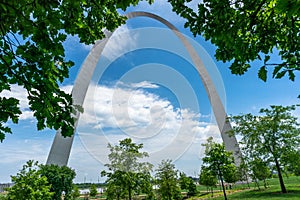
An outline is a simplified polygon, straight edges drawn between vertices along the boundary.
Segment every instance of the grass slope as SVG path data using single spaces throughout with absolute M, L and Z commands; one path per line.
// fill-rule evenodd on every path
M 227 196 L 229 200 L 238 200 L 243 199 L 250 200 L 254 200 L 258 199 L 259 200 L 263 199 L 274 200 L 300 200 L 300 177 L 298 177 L 292 176 L 294 177 L 284 178 L 284 182 L 288 192 L 289 193 L 285 194 L 281 193 L 279 182 L 276 178 L 268 180 L 268 188 L 264 189 L 262 182 L 261 185 L 261 190 L 256 189 L 252 186 L 250 190 L 243 190 L 239 191 L 234 189 L 230 191 L 227 191 Z M 219 200 L 224 199 L 223 195 L 221 192 L 217 192 L 219 193 L 214 194 L 214 200 Z M 196 197 L 190 199 L 192 200 L 205 199 L 211 199 L 210 195 L 204 195 L 206 196 L 195 198 Z M 218 195 L 220 197 L 215 197 Z M 228 193 L 231 192 L 231 194 Z

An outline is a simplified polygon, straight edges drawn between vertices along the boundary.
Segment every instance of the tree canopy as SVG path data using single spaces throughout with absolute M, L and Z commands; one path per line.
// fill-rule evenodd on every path
M 52 200 L 52 198 L 54 194 L 51 190 L 51 186 L 47 180 L 47 177 L 41 175 L 41 170 L 40 172 L 38 162 L 35 162 L 31 160 L 26 163 L 20 171 L 15 176 L 11 176 L 12 178 L 12 182 L 15 184 L 6 191 L 8 191 L 6 199 L 11 200 L 27 199 L 44 200 Z
M 74 177 L 75 178 L 76 174 L 74 170 L 66 166 L 61 166 L 55 165 L 51 164 L 53 165 L 40 165 L 40 171 L 41 175 L 47 177 L 47 182 L 48 180 L 50 187 L 51 185 L 50 191 L 54 193 L 52 200 L 60 200 L 61 198 L 62 193 L 64 192 L 64 199 L 66 200 L 70 200 L 72 199 L 73 181 Z
M 231 152 L 226 151 L 225 148 L 224 144 L 222 144 L 214 142 L 212 137 L 207 138 L 207 143 L 201 145 L 205 146 L 205 155 L 202 159 L 204 168 L 208 169 L 214 175 L 218 177 L 221 182 L 223 190 L 224 198 L 227 199 L 227 198 L 224 185 L 224 178 L 231 181 L 235 179 L 231 176 L 237 177 L 235 175 L 235 170 L 234 159 Z
M 217 185 L 218 181 L 217 177 L 216 177 L 215 173 L 214 173 L 206 167 L 202 165 L 199 178 L 199 184 L 206 186 L 211 189 L 212 197 L 213 195 L 213 187 Z
M 280 78 L 288 74 L 290 80 L 294 81 L 295 77 L 295 71 L 300 71 L 300 20 L 299 16 L 300 10 L 300 2 L 297 0 L 257 0 L 253 1 L 245 0 L 203 0 L 198 5 L 198 11 L 196 11 L 185 4 L 191 0 L 176 1 L 178 0 L 168 0 L 172 5 L 175 12 L 187 20 L 184 27 L 189 27 L 194 35 L 202 35 L 206 40 L 210 40 L 213 44 L 217 46 L 216 53 L 216 59 L 224 62 L 228 61 L 232 62 L 230 68 L 232 73 L 239 75 L 244 74 L 253 63 L 254 59 L 260 61 L 258 76 L 265 82 L 267 79 L 267 71 L 271 68 L 273 78 Z M 273 59 L 272 54 L 281 58 L 279 59 Z
M 240 145 L 245 156 L 250 157 L 253 159 L 261 158 L 262 160 L 275 165 L 283 194 L 287 192 L 285 188 L 282 176 L 282 167 L 287 165 L 287 158 L 291 157 L 300 146 L 300 125 L 297 121 L 297 118 L 290 113 L 297 108 L 295 105 L 289 106 L 278 106 L 272 105 L 270 109 L 260 109 L 260 115 L 256 116 L 249 113 L 249 114 L 234 116 L 229 118 L 235 125 L 232 131 L 242 136 Z
M 175 166 L 172 162 L 171 160 L 162 160 L 158 167 L 156 171 L 156 181 L 159 187 L 158 190 L 159 195 L 160 193 L 160 199 L 165 200 L 182 199 L 181 195 L 180 188 L 177 183 L 178 175 L 178 170 L 176 170 Z
M 184 172 L 180 172 L 179 181 L 180 186 L 181 190 L 187 190 L 187 195 L 190 196 L 195 196 L 197 193 L 197 189 L 193 179 L 191 178 L 193 177 L 187 177 L 185 173 Z
M 125 22 L 125 17 L 119 14 L 118 9 L 125 10 L 128 6 L 137 4 L 140 0 L 94 1 L 82 1 L 64 0 L 42 1 L 32 1 L 24 0 L 16 1 L 4 0 L 0 2 L 0 71 L 0 93 L 6 90 L 10 90 L 14 85 L 19 85 L 26 89 L 30 109 L 34 112 L 34 116 L 37 120 L 37 129 L 41 130 L 47 127 L 56 130 L 61 129 L 62 136 L 72 136 L 74 128 L 74 117 L 71 113 L 77 108 L 72 105 L 72 100 L 71 96 L 60 89 L 59 84 L 63 82 L 69 75 L 69 68 L 75 64 L 71 61 L 65 59 L 65 50 L 63 44 L 68 35 L 78 36 L 81 43 L 92 44 L 96 41 L 104 37 L 104 29 L 111 31 L 120 25 Z M 14 97 L 9 98 L 5 97 L 0 97 L 0 142 L 4 139 L 6 133 L 11 133 L 11 128 L 4 124 L 10 120 L 14 123 L 18 123 L 19 116 L 21 112 L 18 99 Z M 148 0 L 149 4 L 153 0 Z
M 108 156 L 110 163 L 104 165 L 110 170 L 101 172 L 101 176 L 107 176 L 108 178 L 106 182 L 107 184 L 107 193 L 108 199 L 119 199 L 122 197 L 127 197 L 131 200 L 133 195 L 140 192 L 145 192 L 152 196 L 152 187 L 150 183 L 151 177 L 150 173 L 152 169 L 152 164 L 146 162 L 142 162 L 139 160 L 148 156 L 148 152 L 139 152 L 143 148 L 143 144 L 134 144 L 130 138 L 126 138 L 126 139 L 119 141 L 119 145 L 114 145 L 108 144 L 108 148 L 110 149 L 110 153 Z

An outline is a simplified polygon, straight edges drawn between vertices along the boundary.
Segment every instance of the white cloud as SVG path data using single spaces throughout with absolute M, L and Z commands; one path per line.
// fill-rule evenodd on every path
M 114 60 L 122 55 L 126 52 L 131 49 L 135 49 L 137 45 L 136 41 L 138 36 L 138 33 L 134 34 L 132 32 L 126 24 L 124 24 L 116 29 L 110 38 L 105 47 L 101 55 L 109 60 Z
M 3 155 L 0 161 L 1 164 L 7 164 L 12 163 L 21 162 L 24 164 L 26 161 L 34 159 L 34 160 L 39 161 L 44 164 L 46 156 L 48 153 L 48 151 L 51 141 L 43 140 L 37 140 L 28 138 L 28 139 L 17 141 L 17 143 L 11 144 L 13 143 L 7 144 L 5 148 L 1 149 L 1 151 Z
M 157 84 L 151 83 L 147 81 L 141 81 L 143 82 L 136 83 L 132 83 L 130 86 L 134 88 L 153 88 L 151 89 L 159 88 L 159 86 Z
M 139 11 L 141 11 L 150 12 L 159 16 L 171 22 L 172 23 L 179 23 L 184 21 L 185 20 L 172 11 L 172 7 L 171 4 L 164 0 L 155 0 L 153 4 L 149 5 L 150 4 L 145 1 L 140 1 L 140 2 L 136 7 L 135 5 L 134 10 Z
M 76 181 L 81 182 L 86 178 L 95 180 L 99 176 L 99 172 L 104 168 L 103 164 L 108 162 L 107 157 L 109 151 L 107 147 L 108 142 L 113 144 L 117 144 L 119 140 L 129 137 L 135 142 L 144 144 L 144 150 L 150 154 L 149 161 L 156 165 L 163 159 L 173 159 L 179 167 L 184 170 L 185 162 L 190 163 L 194 161 L 198 164 L 188 167 L 190 173 L 198 171 L 199 155 L 202 151 L 201 143 L 205 143 L 207 137 L 212 136 L 220 140 L 220 135 L 217 126 L 208 122 L 199 122 L 202 116 L 187 109 L 175 108 L 169 100 L 162 98 L 156 94 L 148 92 L 145 89 L 151 88 L 158 89 L 158 85 L 148 82 L 141 82 L 126 84 L 119 84 L 114 86 L 94 85 L 90 85 L 85 99 L 84 106 L 85 112 L 82 114 L 77 128 L 79 137 L 75 137 L 76 139 L 72 149 L 70 164 L 72 168 L 76 169 L 77 175 Z M 23 143 L 18 144 L 18 148 L 6 146 L 5 156 L 0 162 L 4 166 L 16 166 L 8 174 L 15 174 L 17 170 L 29 159 L 39 160 L 44 163 L 48 153 L 52 139 L 47 142 L 42 140 L 26 139 Z M 22 109 L 25 109 L 21 119 L 28 119 L 31 114 L 26 103 L 26 91 L 14 86 L 13 94 L 22 99 Z M 61 88 L 66 92 L 70 93 L 73 87 L 69 85 Z
M 71 94 L 73 87 L 73 85 L 65 85 L 67 86 L 62 86 L 60 89 L 66 93 L 69 94 Z
M 93 45 L 94 44 L 87 45 L 83 43 L 80 43 L 80 40 L 78 36 L 74 36 L 68 35 L 66 41 L 64 43 L 65 51 L 68 52 L 78 51 L 78 47 L 86 51 L 90 51 L 92 49 Z
M 133 138 L 134 142 L 144 144 L 144 150 L 148 152 L 152 163 L 157 163 L 164 159 L 170 159 L 175 160 L 181 158 L 188 150 L 191 145 L 195 145 L 200 146 L 201 143 L 205 143 L 208 136 L 212 136 L 220 140 L 220 134 L 217 126 L 208 122 L 199 122 L 200 115 L 187 109 L 174 108 L 170 101 L 161 98 L 155 94 L 147 92 L 140 87 L 135 86 L 148 86 L 146 82 L 129 84 L 125 87 L 123 83 L 116 86 L 90 85 L 83 107 L 85 111 L 81 116 L 78 128 L 78 132 L 81 140 L 86 149 L 98 162 L 107 163 L 107 157 L 108 151 L 106 147 L 108 142 L 113 144 L 117 144 L 119 140 L 129 137 Z M 129 85 L 134 86 L 130 88 Z
M 194 0 L 185 4 L 187 5 L 185 6 L 189 6 L 188 7 L 193 9 L 195 13 L 196 12 L 197 14 L 198 10 L 198 6 L 200 2 L 201 3 L 204 1 L 202 0 Z

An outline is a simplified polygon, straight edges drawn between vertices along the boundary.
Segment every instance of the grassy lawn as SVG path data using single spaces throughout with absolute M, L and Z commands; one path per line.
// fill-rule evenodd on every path
M 249 199 L 250 200 L 262 199 L 279 200 L 287 199 L 290 200 L 299 200 L 300 198 L 300 177 L 290 177 L 284 179 L 285 185 L 287 189 L 288 193 L 286 194 L 282 194 L 281 191 L 278 179 L 272 179 L 268 180 L 268 185 L 269 185 L 267 189 L 264 189 L 262 182 L 261 185 L 261 190 L 257 189 L 252 186 L 250 190 L 239 190 L 239 188 L 234 188 L 233 190 L 229 191 L 226 192 L 229 200 Z M 214 198 L 212 199 L 219 200 L 224 199 L 223 194 L 222 192 L 216 192 L 218 193 L 214 193 Z M 204 195 L 200 197 L 190 198 L 190 200 L 207 199 L 211 198 L 209 193 L 208 195 Z

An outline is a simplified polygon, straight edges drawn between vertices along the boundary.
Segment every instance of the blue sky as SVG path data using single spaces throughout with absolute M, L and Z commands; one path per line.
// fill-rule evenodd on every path
M 131 137 L 135 142 L 144 144 L 144 150 L 150 154 L 148 161 L 157 164 L 163 159 L 172 159 L 179 170 L 193 176 L 198 174 L 200 168 L 203 149 L 201 145 L 209 136 L 213 136 L 217 141 L 221 141 L 219 132 L 204 88 L 199 77 L 184 48 L 174 35 L 161 24 L 151 19 L 142 17 L 130 20 L 116 31 L 109 42 L 100 58 L 86 97 L 84 105 L 85 112 L 80 119 L 72 149 L 69 164 L 77 173 L 76 182 L 91 182 L 104 181 L 100 176 L 100 171 L 104 169 L 103 163 L 107 163 L 107 142 L 114 144 L 121 139 Z M 299 77 L 296 76 L 296 81 L 292 82 L 285 78 L 278 80 L 269 79 L 266 83 L 257 78 L 257 73 L 260 63 L 254 62 L 255 66 L 242 76 L 231 75 L 228 63 L 217 62 L 214 57 L 215 47 L 199 36 L 194 38 L 188 29 L 183 28 L 184 20 L 174 14 L 166 1 L 158 0 L 152 6 L 142 1 L 138 6 L 130 8 L 126 11 L 145 11 L 154 13 L 168 20 L 180 30 L 187 37 L 199 54 L 211 76 L 222 99 L 228 114 L 234 115 L 248 112 L 257 113 L 259 109 L 273 104 L 287 105 L 299 103 L 298 96 Z M 4 141 L 0 146 L 2 157 L 0 161 L 0 182 L 10 182 L 10 175 L 14 175 L 28 159 L 32 159 L 45 163 L 55 132 L 51 130 L 36 131 L 36 122 L 28 108 L 24 90 L 18 87 L 13 87 L 12 93 L 3 95 L 13 95 L 21 98 L 21 107 L 24 111 L 18 125 L 12 125 L 13 135 L 7 135 Z M 75 66 L 70 70 L 70 76 L 61 86 L 64 90 L 70 92 L 81 65 L 92 47 L 80 44 L 77 37 L 69 37 L 65 43 L 67 57 L 75 62 Z M 195 2 L 189 5 L 195 9 Z M 295 115 L 299 116 L 299 111 L 295 111 Z

